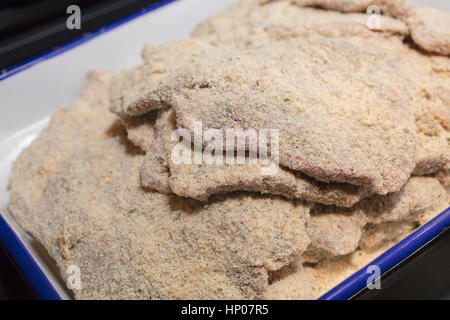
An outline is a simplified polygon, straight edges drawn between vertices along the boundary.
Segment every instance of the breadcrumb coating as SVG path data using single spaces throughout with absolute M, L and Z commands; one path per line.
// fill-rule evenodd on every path
M 407 12 L 413 7 L 405 0 L 260 0 L 260 4 L 264 4 L 272 2 L 287 1 L 301 7 L 317 7 L 329 10 L 333 10 L 337 11 L 350 13 L 351 12 L 366 12 L 367 8 L 372 5 L 379 6 L 384 14 L 395 17 L 399 17 L 407 14 Z
M 346 184 L 328 183 L 318 182 L 299 173 L 295 173 L 284 168 L 279 168 L 275 175 L 261 175 L 262 168 L 268 167 L 259 160 L 256 164 L 250 164 L 248 159 L 243 158 L 247 164 L 238 164 L 236 156 L 234 164 L 217 164 L 176 164 L 171 159 L 171 152 L 176 143 L 170 141 L 171 134 L 176 129 L 174 109 L 160 110 L 155 124 L 152 117 L 147 123 L 141 123 L 140 127 L 134 127 L 132 133 L 146 130 L 151 132 L 140 135 L 149 138 L 156 130 L 156 136 L 153 141 L 160 146 L 148 151 L 143 165 L 140 170 L 142 185 L 147 188 L 153 189 L 165 193 L 174 193 L 182 197 L 191 198 L 206 202 L 209 197 L 215 194 L 226 193 L 236 191 L 247 191 L 280 195 L 290 198 L 300 199 L 327 204 L 334 204 L 345 207 L 351 207 L 362 198 L 368 196 L 368 192 L 361 188 Z M 140 139 L 134 139 L 135 144 L 140 145 Z M 130 130 L 127 135 L 130 137 Z
M 427 51 L 444 55 L 450 55 L 450 13 L 430 8 L 415 8 L 412 14 L 407 21 L 411 31 L 411 36 L 415 43 L 425 50 Z
M 382 14 L 402 21 L 407 25 L 413 41 L 420 47 L 428 52 L 450 56 L 450 13 L 430 8 L 417 8 L 413 6 L 406 0 L 323 0 L 289 0 L 288 3 L 292 3 L 301 7 L 318 7 L 329 10 L 333 10 L 343 12 L 366 12 L 369 6 L 377 6 L 380 10 Z M 273 2 L 287 2 L 284 0 L 261 0 L 260 3 L 265 4 Z
M 91 129 L 98 129 L 103 121 L 98 112 L 86 112 L 85 108 L 79 108 L 78 103 L 64 112 L 70 116 L 58 121 L 58 114 L 49 127 L 23 154 L 38 154 L 42 151 L 40 147 L 60 136 L 65 137 L 49 150 L 68 150 L 56 165 L 52 157 L 40 158 L 34 157 L 36 168 L 29 168 L 30 158 L 21 156 L 15 164 L 11 180 L 11 200 L 9 208 L 21 225 L 43 243 L 60 268 L 64 277 L 67 266 L 76 265 L 81 269 L 83 289 L 73 291 L 78 299 L 134 299 L 138 298 L 165 299 L 263 298 L 268 288 L 268 272 L 277 270 L 290 263 L 305 250 L 309 243 L 305 230 L 305 223 L 308 216 L 309 206 L 275 197 L 246 194 L 233 194 L 215 197 L 205 204 L 140 189 L 139 168 L 145 156 L 137 149 L 131 147 L 123 130 L 116 130 L 112 135 L 110 126 L 116 126 L 113 120 L 102 131 L 110 134 L 85 134 L 79 124 L 82 117 Z M 21 177 L 28 175 L 43 177 L 40 186 L 34 183 L 24 186 Z M 66 140 L 65 132 L 74 123 L 78 133 Z M 30 193 L 39 192 L 36 201 L 27 206 Z M 96 106 L 105 115 L 107 105 Z M 40 166 L 51 170 L 39 170 Z
M 272 196 L 260 196 L 245 193 L 215 196 L 206 204 L 140 189 L 139 169 L 145 156 L 128 142 L 127 135 L 114 116 L 107 116 L 108 97 L 91 93 L 106 92 L 110 74 L 92 71 L 89 76 L 88 86 L 79 100 L 72 107 L 56 113 L 49 126 L 16 161 L 10 180 L 11 193 L 10 210 L 21 225 L 41 242 L 58 264 L 64 277 L 67 266 L 76 265 L 82 269 L 83 289 L 74 291 L 77 299 L 117 299 L 168 298 L 173 299 L 258 298 L 277 299 L 284 298 L 301 299 L 315 297 L 319 291 L 314 271 L 321 270 L 320 276 L 325 277 L 324 263 L 329 260 L 321 258 L 316 266 L 308 266 L 305 274 L 297 260 L 311 243 L 331 244 L 339 254 L 347 254 L 339 246 L 346 242 L 332 241 L 334 229 L 338 230 L 341 218 L 330 213 L 331 229 L 320 227 L 323 222 L 317 220 L 317 212 L 310 220 L 308 206 Z M 350 216 L 357 223 L 364 224 L 358 217 L 363 212 L 371 223 L 364 230 L 359 245 L 371 250 L 392 238 L 390 226 L 397 231 L 399 225 L 411 226 L 415 218 L 438 213 L 442 206 L 448 206 L 448 198 L 442 198 L 442 188 L 435 178 L 412 177 L 402 192 L 391 196 L 367 199 L 362 202 L 358 211 Z M 381 198 L 392 198 L 391 202 L 381 202 Z M 313 234 L 318 227 L 322 235 Z M 380 209 L 379 203 L 389 203 Z M 346 275 L 343 270 L 339 277 Z
M 170 103 L 176 110 L 177 126 L 194 131 L 194 121 L 202 121 L 203 129 L 257 129 L 272 128 L 280 130 L 280 164 L 293 170 L 302 172 L 318 180 L 350 183 L 366 187 L 371 191 L 381 194 L 398 191 L 407 180 L 414 167 L 415 144 L 414 123 L 406 111 L 407 100 L 398 78 L 389 80 L 395 73 L 395 69 L 381 59 L 376 49 L 362 39 L 326 39 L 319 37 L 314 40 L 279 42 L 229 55 L 221 56 L 216 54 L 198 64 L 191 64 L 161 88 L 171 95 Z M 386 88 L 387 81 L 393 84 Z
M 204 50 L 209 50 L 210 46 L 203 42 L 198 40 L 193 39 L 191 40 L 175 41 L 166 43 L 159 46 L 147 45 L 144 49 L 142 53 L 145 63 L 128 70 L 123 71 L 114 77 L 109 89 L 112 102 L 109 110 L 125 118 L 132 116 L 137 116 L 142 115 L 153 109 L 159 109 L 167 106 L 162 96 L 157 93 L 151 92 L 151 88 L 161 83 L 163 79 L 182 66 L 190 63 L 193 58 L 200 56 Z
M 104 71 L 90 71 L 85 86 L 77 102 L 56 112 L 40 136 L 15 160 L 9 180 L 9 211 L 23 228 L 42 244 L 59 267 L 62 278 L 67 279 L 66 268 L 74 265 L 80 267 L 82 288 L 73 290 L 76 299 L 315 299 L 450 206 L 450 71 L 448 14 L 429 9 L 416 9 L 403 0 L 279 0 L 243 0 L 222 13 L 202 23 L 192 33 L 193 39 L 170 42 L 159 46 L 147 44 L 142 52 L 143 64 L 115 75 Z M 195 121 L 202 120 L 203 129 L 280 129 L 280 166 L 276 175 L 261 176 L 262 161 L 243 165 L 174 164 L 171 135 L 177 127 L 193 131 Z M 364 11 L 373 3 L 383 10 L 381 31 L 368 30 Z
M 228 9 L 221 13 L 210 18 L 196 26 L 192 33 L 192 37 L 219 46 L 245 47 L 259 45 L 269 42 L 298 38 L 306 38 L 312 35 L 319 35 L 327 37 L 385 37 L 396 36 L 403 38 L 409 35 L 409 30 L 404 22 L 385 16 L 381 16 L 379 30 L 370 30 L 367 25 L 368 15 L 361 13 L 348 13 L 344 14 L 339 12 L 322 10 L 314 8 L 304 8 L 286 1 L 275 1 L 262 6 L 255 0 L 237 2 Z
M 306 38 L 317 34 L 330 37 L 369 37 L 380 43 L 371 43 L 372 47 L 383 43 L 384 50 L 389 50 L 390 64 L 397 66 L 399 76 L 408 79 L 411 99 L 409 106 L 416 119 L 418 134 L 415 175 L 434 174 L 443 168 L 449 160 L 450 147 L 444 144 L 450 128 L 450 99 L 449 95 L 450 79 L 450 60 L 444 57 L 426 55 L 401 42 L 401 39 L 408 35 L 409 31 L 394 28 L 395 23 L 403 24 L 403 22 L 381 15 L 382 36 L 393 37 L 391 31 L 397 30 L 398 39 L 387 42 L 375 40 L 380 36 L 380 31 L 374 32 L 366 29 L 367 14 L 353 14 L 300 7 L 304 6 L 317 6 L 321 3 L 323 8 L 347 12 L 364 11 L 370 1 L 297 1 L 296 5 L 288 1 L 273 1 L 260 7 L 256 0 L 238 2 L 222 13 L 200 23 L 192 33 L 193 37 L 222 46 L 245 47 L 258 45 L 269 42 L 292 38 Z M 402 1 L 382 1 L 377 3 L 385 12 L 406 17 L 414 17 L 415 8 Z M 356 19 L 360 19 L 361 30 L 352 26 Z M 450 28 L 441 28 L 442 31 Z M 400 10 L 394 8 L 405 8 Z M 397 58 L 392 59 L 396 54 Z M 336 21 L 336 25 L 331 21 Z
M 408 226 L 412 230 L 418 225 L 423 224 L 450 206 L 450 199 L 445 189 L 436 178 L 428 177 L 412 177 L 400 192 L 386 196 L 376 196 L 363 200 L 353 208 L 347 209 L 317 205 L 312 210 L 310 219 L 307 224 L 308 235 L 311 240 L 311 245 L 303 256 L 303 261 L 314 262 L 333 257 L 347 255 L 355 251 L 363 241 L 366 248 L 377 246 L 381 240 L 374 241 L 380 239 L 384 240 L 390 234 L 394 236 L 390 240 L 396 239 L 395 232 L 388 231 L 397 227 Z

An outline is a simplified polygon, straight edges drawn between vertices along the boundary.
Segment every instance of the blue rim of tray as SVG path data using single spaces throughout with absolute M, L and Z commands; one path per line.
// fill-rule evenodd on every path
M 40 299 L 57 300 L 62 299 L 31 255 L 0 213 L 0 244 L 11 258 L 31 288 Z M 422 247 L 450 226 L 450 207 L 442 213 L 385 252 L 368 265 L 377 265 L 380 269 L 382 275 L 393 268 Z M 50 50 L 9 68 L 0 73 L 0 81 L 25 70 L 43 61 L 50 59 L 85 43 L 106 32 L 110 31 L 119 26 L 166 5 L 179 0 L 165 0 L 149 6 L 137 12 L 75 39 L 65 43 L 57 48 Z M 342 300 L 349 299 L 366 287 L 366 282 L 369 275 L 365 266 L 319 298 L 319 300 Z
M 368 278 L 371 274 L 367 273 L 367 267 L 372 265 L 379 266 L 382 275 L 396 266 L 432 240 L 446 229 L 450 227 L 450 208 L 447 208 L 446 210 L 427 223 L 416 230 L 407 237 L 386 251 L 366 266 L 353 274 L 338 285 L 319 298 L 319 300 L 342 300 L 350 298 L 366 287 Z
M 41 299 L 50 300 L 60 300 L 62 299 L 31 255 L 6 221 L 0 213 L 0 244 L 7 254 L 11 259 L 35 295 Z
M 48 300 L 61 300 L 62 298 L 52 285 L 11 227 L 6 221 L 0 213 L 0 244 L 11 259 L 17 268 L 37 297 Z M 146 7 L 134 13 L 67 42 L 55 48 L 42 53 L 6 69 L 0 73 L 0 82 L 35 65 L 64 53 L 81 45 L 89 41 L 126 23 L 178 0 L 163 0 Z
M 29 68 L 41 62 L 52 58 L 66 52 L 91 40 L 102 34 L 110 31 L 128 22 L 171 3 L 178 1 L 179 0 L 161 0 L 161 1 L 146 7 L 134 13 L 106 25 L 67 42 L 52 49 L 46 51 L 22 62 L 8 68 L 7 68 L 0 72 L 0 81 Z

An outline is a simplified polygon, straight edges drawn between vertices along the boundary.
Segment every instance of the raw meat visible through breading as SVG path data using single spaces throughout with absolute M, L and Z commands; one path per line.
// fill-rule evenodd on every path
M 248 158 L 246 164 L 237 164 L 237 157 L 234 164 L 225 164 L 220 165 L 214 164 L 175 164 L 171 159 L 171 150 L 177 143 L 170 140 L 172 132 L 176 129 L 174 113 L 172 109 L 161 110 L 155 124 L 152 116 L 147 123 L 141 123 L 141 127 L 134 127 L 133 132 L 141 132 L 142 136 L 150 137 L 156 128 L 156 136 L 152 137 L 154 148 L 148 152 L 145 160 L 140 170 L 141 182 L 144 187 L 167 193 L 172 192 L 180 196 L 205 201 L 214 194 L 238 191 L 249 191 L 282 195 L 286 197 L 307 200 L 327 204 L 334 204 L 344 207 L 351 207 L 362 198 L 368 195 L 363 189 L 346 184 L 329 183 L 321 183 L 300 174 L 296 174 L 283 168 L 279 168 L 277 173 L 273 175 L 261 175 L 262 168 L 268 167 L 259 161 L 255 164 L 248 163 Z M 151 133 L 142 133 L 141 129 L 151 131 Z M 140 146 L 138 139 L 133 140 Z
M 301 7 L 318 7 L 329 10 L 336 10 L 344 12 L 364 12 L 375 0 L 259 0 L 260 4 L 265 4 L 273 2 L 289 2 L 297 5 Z
M 138 190 L 137 166 L 142 158 L 126 154 L 117 137 L 74 152 L 62 166 L 61 173 L 49 178 L 42 203 L 34 211 L 41 219 L 30 231 L 40 240 L 48 233 L 41 234 L 39 229 L 51 223 L 49 244 L 56 260 L 63 270 L 70 265 L 79 265 L 83 274 L 84 289 L 75 292 L 78 298 L 134 298 L 138 297 L 157 298 L 254 298 L 261 297 L 267 287 L 267 270 L 275 270 L 290 262 L 291 257 L 301 253 L 308 243 L 304 230 L 304 221 L 307 210 L 303 205 L 293 206 L 290 202 L 269 197 L 259 198 L 247 195 L 239 195 L 215 199 L 205 206 L 154 193 L 145 193 Z M 106 183 L 100 177 L 112 170 L 113 174 Z M 109 284 L 101 291 L 97 290 L 105 283 Z M 125 165 L 131 166 L 126 170 L 120 169 Z M 217 291 L 222 282 L 223 291 Z M 65 212 L 73 212 L 68 217 Z
M 306 17 L 310 17 L 311 23 L 318 24 L 320 14 L 324 15 L 323 20 L 326 26 L 331 16 L 338 15 L 338 25 L 342 25 L 352 15 L 333 12 L 324 12 L 316 9 L 300 8 L 284 1 L 271 3 L 274 8 L 265 9 L 268 5 L 260 6 L 252 0 L 237 4 L 229 9 L 229 13 L 222 14 L 199 26 L 194 34 L 198 38 L 205 38 L 209 34 L 216 36 L 221 34 L 235 36 L 235 23 L 241 24 L 242 19 L 237 19 L 238 11 L 242 9 L 246 13 L 238 13 L 247 16 L 245 20 L 250 20 L 249 25 L 256 28 L 273 17 L 274 21 L 289 21 L 290 13 L 312 10 L 314 14 L 303 13 Z M 401 75 L 410 74 L 404 78 L 409 80 L 415 78 L 419 80 L 416 84 L 417 89 L 414 95 L 419 96 L 425 91 L 428 98 L 417 101 L 416 97 L 414 106 L 421 108 L 430 104 L 436 104 L 436 93 L 439 101 L 439 88 L 424 88 L 424 81 L 423 77 L 427 72 L 423 66 L 428 66 L 432 64 L 432 59 L 407 48 L 400 46 L 401 42 L 392 42 L 383 44 L 387 47 L 394 46 L 391 51 L 398 52 L 398 57 L 403 57 L 397 72 Z M 421 139 L 418 145 L 417 164 L 414 174 L 431 174 L 440 170 L 448 160 L 449 148 L 437 148 L 437 139 Z M 144 50 L 144 57 L 149 65 L 158 64 L 161 59 L 162 50 L 155 46 L 148 46 L 149 48 Z M 450 121 L 449 114 L 448 97 L 447 100 L 440 103 L 444 106 L 440 108 L 439 114 L 431 115 L 436 119 L 441 119 L 443 125 L 449 126 Z M 167 56 L 170 56 L 172 51 L 171 47 L 186 47 L 193 51 L 196 43 L 187 41 L 187 43 L 180 42 L 171 44 L 166 46 Z M 281 28 L 289 31 L 299 25 L 308 26 L 308 19 L 300 19 L 294 14 L 292 19 L 293 23 Z M 251 38 L 253 33 L 247 28 L 241 35 L 245 38 Z M 208 47 L 203 44 L 198 51 L 204 54 Z M 237 45 L 247 42 L 237 39 L 231 43 Z M 319 33 L 320 28 L 312 28 L 309 33 Z M 433 83 L 441 83 L 444 79 L 432 79 Z M 411 63 L 409 59 L 418 59 L 417 63 Z M 348 29 L 342 35 L 352 34 Z M 437 74 L 441 73 L 440 69 L 435 71 L 433 77 Z M 152 108 L 155 106 L 149 103 L 146 108 Z M 157 52 L 154 56 L 153 63 L 151 52 Z M 415 72 L 408 72 L 412 65 Z M 266 33 L 269 28 L 265 27 L 262 33 Z M 141 100 L 145 101 L 147 97 L 143 96 Z M 416 70 L 418 65 L 422 70 Z M 408 60 L 405 55 L 411 56 Z M 165 91 L 161 89 L 158 94 Z M 332 30 L 337 30 L 333 26 Z M 266 39 L 262 43 L 270 40 Z M 209 50 L 214 50 L 210 46 Z M 189 57 L 187 53 L 185 59 Z M 393 63 L 398 64 L 398 60 Z M 448 60 L 443 62 L 448 64 Z M 423 118 L 423 114 L 418 116 Z M 442 138 L 440 144 L 442 145 Z
M 307 247 L 309 241 L 304 230 L 309 208 L 305 205 L 270 196 L 259 196 L 244 194 L 234 194 L 216 197 L 206 204 L 181 199 L 139 189 L 139 177 L 138 172 L 144 156 L 137 152 L 130 151 L 122 136 L 112 137 L 87 137 L 79 135 L 70 140 L 61 139 L 57 146 L 71 148 L 53 171 L 46 173 L 46 181 L 42 182 L 43 195 L 27 212 L 22 211 L 21 201 L 27 197 L 15 179 L 11 179 L 11 197 L 10 210 L 21 224 L 38 239 L 43 242 L 62 270 L 71 265 L 79 265 L 83 275 L 83 290 L 74 290 L 78 298 L 205 298 L 254 298 L 263 297 L 268 286 L 268 271 L 275 271 L 288 264 Z M 66 131 L 67 124 L 63 121 L 50 126 L 52 134 L 44 134 L 37 141 L 50 140 Z M 22 176 L 22 172 L 16 171 L 26 159 L 22 158 L 15 166 L 13 176 Z M 39 142 L 31 145 L 28 152 L 38 153 Z M 75 115 L 84 116 L 78 109 L 67 109 Z M 92 125 L 103 120 L 99 117 L 89 119 Z M 42 162 L 42 167 L 47 165 L 49 159 Z
M 203 129 L 276 129 L 280 131 L 280 164 L 293 170 L 300 171 L 318 180 L 344 182 L 367 187 L 374 192 L 382 194 L 398 191 L 406 181 L 414 167 L 415 140 L 414 125 L 405 108 L 407 97 L 403 96 L 404 89 L 395 75 L 395 70 L 377 56 L 377 51 L 362 40 L 324 39 L 319 37 L 312 41 L 279 42 L 234 54 L 222 56 L 215 54 L 182 70 L 166 83 L 155 89 L 170 97 L 166 102 L 175 108 L 178 126 L 194 131 L 194 121 L 202 121 Z M 386 82 L 394 84 L 387 87 Z
M 334 183 L 329 184 L 315 181 L 307 177 L 280 168 L 277 174 L 265 176 L 261 175 L 262 166 L 259 161 L 256 165 L 249 164 L 221 165 L 182 165 L 171 167 L 170 184 L 172 191 L 178 195 L 205 201 L 213 194 L 237 191 L 248 191 L 281 195 L 290 198 L 300 199 L 327 204 L 335 204 L 344 207 L 349 207 L 353 205 L 366 195 L 363 189 L 351 185 Z
M 431 173 L 439 171 L 439 168 L 443 166 L 448 160 L 448 156 L 449 148 L 436 148 L 436 139 L 421 139 L 418 148 L 416 156 L 417 160 L 417 169 L 414 171 L 420 174 L 427 173 Z M 406 48 L 401 42 L 394 42 L 386 42 L 386 45 L 393 46 L 399 51 L 399 58 L 404 54 L 412 55 L 411 56 L 412 59 L 419 59 L 424 60 L 417 64 L 423 66 L 431 66 L 427 68 L 432 68 L 433 63 L 430 59 L 426 58 L 418 57 L 416 53 L 416 55 L 409 53 L 410 49 Z M 413 105 L 422 106 L 431 104 L 425 102 L 422 97 L 418 97 L 420 96 L 422 91 L 427 89 L 423 87 L 423 82 L 417 82 L 417 88 L 415 93 L 418 98 L 413 101 Z M 402 63 L 399 64 L 396 56 L 391 60 L 394 60 L 397 66 L 396 70 L 400 75 L 405 74 L 412 74 L 411 72 L 407 72 L 410 64 L 406 65 Z M 189 109 L 189 113 L 190 117 L 192 114 L 190 111 L 194 106 L 191 107 L 189 104 L 182 101 L 181 106 L 183 108 Z M 449 122 L 444 118 L 449 116 L 444 114 L 440 111 L 439 116 L 444 119 L 444 123 Z M 405 77 L 405 81 L 407 81 L 411 84 L 412 79 L 419 78 L 411 76 L 409 77 Z M 208 97 L 201 96 L 197 99 L 202 99 L 202 101 L 207 101 Z M 161 90 L 157 89 L 156 92 L 171 91 L 163 88 Z M 198 91 L 207 91 L 211 88 L 202 88 Z M 443 107 L 438 107 L 442 110 L 448 109 L 448 107 L 445 107 L 445 101 Z M 424 152 L 424 150 L 429 150 L 433 149 L 433 153 Z M 424 72 L 418 72 L 415 74 L 421 74 L 423 77 Z M 259 80 L 254 81 L 260 84 L 263 82 Z M 221 117 L 226 119 L 228 115 L 226 114 Z M 237 122 L 242 122 L 242 119 L 236 119 Z M 184 93 L 180 95 L 183 100 L 184 97 Z M 385 63 L 392 63 L 388 59 Z M 181 110 L 181 118 L 183 115 L 183 110 Z M 230 126 L 236 125 L 235 123 L 231 123 Z M 434 106 L 439 102 L 433 102 Z M 186 124 L 182 123 L 181 126 L 186 126 Z M 434 98 L 435 94 L 429 96 Z M 425 67 L 420 67 L 425 71 Z M 311 175 L 310 172 L 306 172 L 306 173 Z M 198 193 L 202 194 L 203 190 Z M 438 71 L 433 73 L 438 74 Z M 170 98 L 171 101 L 175 99 Z M 228 109 L 226 106 L 225 108 L 227 111 Z M 225 119 L 218 119 L 223 121 Z M 394 190 L 390 189 L 390 191 L 396 191 Z M 416 88 L 413 85 L 412 88 Z M 261 90 L 265 90 L 263 87 Z M 211 124 L 212 126 L 217 124 Z M 195 189 L 189 189 L 193 191 Z M 429 73 L 431 71 L 426 71 Z M 286 98 L 289 100 L 291 98 Z M 406 103 L 411 103 L 410 101 Z M 418 114 L 419 118 L 421 116 Z M 371 44 L 367 44 L 368 46 Z M 206 86 L 206 84 L 203 85 Z M 240 123 L 237 124 L 240 125 Z M 318 177 L 323 178 L 324 177 Z
M 307 252 L 308 261 L 315 261 L 332 256 L 339 256 L 351 253 L 358 247 L 363 229 L 368 220 L 362 212 L 367 212 L 372 222 L 380 222 L 384 219 L 399 220 L 413 217 L 417 218 L 417 214 L 429 211 L 440 197 L 444 202 L 436 206 L 434 212 L 445 209 L 448 204 L 445 200 L 445 191 L 434 178 L 413 178 L 398 195 L 393 195 L 385 197 L 377 197 L 365 201 L 363 206 L 357 206 L 355 212 L 349 211 L 339 214 L 331 213 L 314 215 L 308 225 L 308 233 L 313 243 Z M 252 174 L 256 177 L 260 176 L 259 171 L 251 172 L 252 166 L 243 164 L 242 171 L 235 167 L 229 170 L 222 170 L 213 165 L 209 167 L 205 165 L 181 165 L 177 166 L 172 164 L 171 169 L 172 178 L 171 186 L 179 196 L 196 197 L 192 195 L 197 191 L 197 184 L 202 187 L 201 191 L 205 192 L 205 186 L 219 186 L 218 179 L 225 179 L 230 182 L 235 177 L 241 181 Z M 158 118 L 159 130 L 163 137 L 170 137 L 170 133 L 175 129 L 173 110 L 163 110 Z M 253 191 L 260 191 L 257 183 L 249 183 L 249 186 L 253 186 Z M 183 182 L 181 192 L 179 187 L 181 177 Z M 280 192 L 280 188 L 275 188 L 272 193 Z M 420 201 L 429 206 L 422 208 Z M 165 141 L 164 145 L 169 146 L 171 141 Z M 222 187 L 221 192 L 230 191 Z M 380 204 L 386 205 L 380 211 Z M 151 175 L 151 171 L 146 170 L 147 174 Z M 245 186 L 240 186 L 242 191 Z M 334 234 L 331 230 L 337 230 Z M 325 241 L 325 245 L 320 244 Z
M 164 108 L 166 103 L 160 95 L 151 91 L 155 86 L 161 83 L 163 79 L 182 66 L 188 64 L 195 58 L 199 58 L 204 50 L 211 50 L 211 46 L 203 42 L 194 40 L 174 41 L 158 46 L 147 45 L 142 54 L 145 60 L 151 60 L 146 63 L 124 71 L 114 77 L 109 89 L 112 102 L 110 110 L 124 117 L 143 115 L 149 111 L 149 105 L 153 105 L 152 109 Z
M 450 86 L 450 67 L 448 58 L 424 55 L 402 43 L 400 38 L 396 41 L 385 42 L 377 39 L 381 33 L 369 31 L 366 27 L 367 15 L 335 12 L 309 8 L 303 8 L 298 5 L 306 6 L 313 3 L 299 2 L 295 5 L 288 1 L 277 1 L 261 6 L 256 1 L 250 0 L 237 3 L 224 12 L 198 25 L 192 34 L 196 38 L 221 45 L 240 47 L 256 46 L 271 41 L 278 41 L 289 38 L 306 38 L 311 35 L 320 35 L 330 37 L 371 37 L 376 42 L 369 45 L 374 46 L 382 45 L 392 53 L 389 64 L 397 66 L 399 76 L 408 80 L 412 99 L 410 107 L 414 114 L 419 131 L 416 159 L 415 175 L 432 174 L 440 170 L 449 160 L 450 148 L 442 143 L 446 137 L 440 126 L 450 130 L 450 100 L 447 88 Z M 409 32 L 403 22 L 381 15 L 382 31 L 390 36 L 394 30 L 403 38 Z M 331 2 L 317 1 L 316 5 L 322 2 L 322 7 L 335 10 L 355 12 L 367 5 L 362 1 Z M 414 8 L 402 2 L 378 3 L 386 12 L 406 17 L 413 16 Z M 395 28 L 395 22 L 401 24 Z M 358 28 L 354 25 L 359 20 Z M 397 10 L 394 8 L 406 8 Z
M 66 280 L 69 265 L 81 268 L 81 289 L 72 289 L 76 299 L 315 299 L 450 206 L 450 74 L 448 13 L 415 8 L 404 0 L 241 0 L 224 12 L 203 22 L 192 32 L 192 39 L 175 41 L 159 45 L 147 44 L 142 51 L 143 64 L 115 75 L 102 71 L 90 71 L 79 99 L 72 106 L 55 112 L 48 126 L 16 160 L 9 178 L 9 210 L 18 223 L 44 246 Z M 279 165 L 274 174 L 263 175 L 263 155 L 255 163 L 235 164 L 242 156 L 235 149 L 234 164 L 179 164 L 173 150 L 193 152 L 194 146 L 173 141 L 174 130 L 183 129 L 195 138 L 196 121 L 201 121 L 203 130 L 252 129 L 279 130 Z M 382 8 L 381 30 L 370 30 L 366 24 L 368 16 L 364 13 L 371 4 Z M 246 142 L 246 158 L 253 151 Z M 209 146 L 202 140 L 201 152 Z

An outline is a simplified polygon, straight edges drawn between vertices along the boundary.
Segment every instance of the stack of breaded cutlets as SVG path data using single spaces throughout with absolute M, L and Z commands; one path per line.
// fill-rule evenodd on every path
M 449 207 L 450 119 L 450 14 L 437 10 L 416 8 L 403 1 L 376 1 L 362 0 L 270 1 L 242 0 L 222 13 L 198 25 L 189 39 L 144 47 L 142 64 L 118 74 L 92 70 L 80 98 L 71 107 L 57 111 L 46 129 L 16 160 L 10 178 L 10 211 L 22 226 L 41 242 L 55 260 L 65 278 L 67 266 L 79 266 L 83 288 L 72 290 L 78 299 L 310 299 L 318 297 L 399 240 Z M 269 175 L 260 173 L 273 158 L 239 162 L 237 151 L 231 163 L 180 162 L 174 148 L 194 157 L 193 146 L 173 139 L 173 133 L 180 129 L 191 134 L 200 129 L 200 136 L 212 131 L 224 138 L 226 130 L 278 130 L 276 171 Z M 376 5 L 384 15 L 370 16 L 363 12 L 371 5 Z M 200 153 L 209 147 L 202 143 Z

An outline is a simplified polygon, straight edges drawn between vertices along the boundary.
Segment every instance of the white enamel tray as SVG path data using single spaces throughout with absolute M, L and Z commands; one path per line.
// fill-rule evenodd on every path
M 66 44 L 56 49 L 29 60 L 0 73 L 0 243 L 15 262 L 22 274 L 39 297 L 46 299 L 72 299 L 71 294 L 59 276 L 55 266 L 42 247 L 21 229 L 7 210 L 8 195 L 7 188 L 7 180 L 12 163 L 22 149 L 32 141 L 46 124 L 50 115 L 58 108 L 68 105 L 78 96 L 86 74 L 89 69 L 102 69 L 116 71 L 133 66 L 140 62 L 140 51 L 144 44 L 150 42 L 157 44 L 171 40 L 186 38 L 197 23 L 226 8 L 236 0 L 185 0 L 167 1 L 162 2 Z M 421 247 L 450 225 L 450 211 L 448 210 L 395 246 L 371 264 L 377 263 L 384 273 Z M 347 299 L 365 287 L 366 271 L 362 269 L 325 295 L 323 299 Z M 450 3 L 446 0 L 434 1 L 413 1 L 417 4 L 431 6 L 450 10 Z

